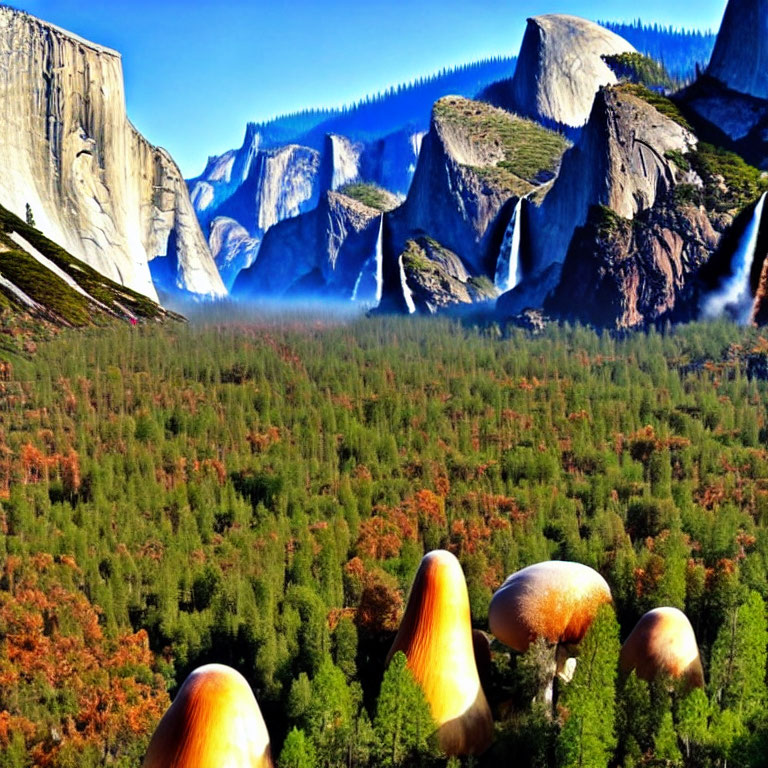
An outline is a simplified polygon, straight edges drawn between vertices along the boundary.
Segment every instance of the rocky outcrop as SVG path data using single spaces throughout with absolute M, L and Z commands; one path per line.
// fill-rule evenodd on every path
M 551 127 L 578 128 L 586 123 L 590 115 L 595 95 L 602 86 L 617 84 L 617 77 L 601 57 L 636 51 L 634 47 L 614 33 L 592 22 L 573 16 L 554 14 L 529 18 L 514 76 L 506 89 L 497 92 L 503 106 Z
M 199 227 L 182 176 L 168 154 L 148 143 L 132 126 L 126 116 L 121 58 L 117 53 L 84 40 L 26 14 L 0 6 L 0 101 L 5 107 L 0 127 L 0 203 L 22 217 L 28 204 L 42 232 L 107 277 L 156 299 L 151 271 L 163 274 L 164 287 L 199 296 L 216 297 L 226 293 Z M 160 260 L 150 271 L 150 261 Z
M 297 145 L 289 145 L 278 149 L 260 150 L 253 159 L 247 178 L 232 196 L 219 207 L 218 215 L 227 216 L 236 220 L 254 237 L 263 237 L 269 228 L 282 221 L 313 209 L 317 205 L 319 184 L 320 154 L 315 150 Z
M 711 60 L 707 72 L 730 90 L 760 99 L 768 100 L 768 0 L 729 0 Z
M 428 237 L 420 237 L 407 242 L 405 252 L 399 257 L 402 261 L 404 275 L 415 309 L 422 314 L 434 314 L 452 307 L 494 301 L 498 296 L 498 292 L 488 277 L 473 277 L 456 254 L 444 248 L 440 244 Z
M 652 95 L 640 86 L 625 85 L 601 90 L 596 98 L 590 118 L 577 143 L 564 157 L 561 172 L 551 191 L 540 206 L 531 209 L 531 253 L 535 270 L 543 270 L 551 264 L 564 261 L 575 230 L 585 224 L 590 207 L 597 205 L 605 206 L 624 219 L 631 219 L 643 211 L 653 207 L 657 199 L 665 197 L 678 183 L 688 182 L 699 183 L 676 164 L 674 158 L 682 156 L 696 146 L 698 140 L 682 121 L 663 114 L 647 99 Z
M 459 256 L 474 275 L 494 275 L 500 246 L 511 214 L 516 202 L 544 186 L 554 177 L 567 144 L 564 138 L 529 121 L 482 103 L 456 97 L 446 97 L 435 104 L 430 132 L 424 140 L 413 184 L 404 205 L 391 215 L 392 249 L 400 254 L 408 240 L 423 235 L 428 235 Z
M 592 208 L 587 223 L 576 231 L 563 267 L 561 282 L 545 303 L 545 310 L 560 317 L 609 328 L 626 329 L 645 325 L 673 315 L 691 297 L 695 276 L 716 250 L 720 238 L 702 207 L 690 205 L 678 205 L 673 195 L 635 217 L 634 221 L 617 216 L 611 209 L 597 206 Z
M 319 127 L 295 136 L 292 141 L 280 129 L 249 124 L 241 148 L 210 158 L 203 173 L 188 182 L 190 195 L 202 227 L 209 235 L 209 244 L 217 264 L 225 270 L 224 280 L 229 287 L 239 271 L 252 263 L 268 229 L 278 223 L 313 210 L 324 192 L 342 190 L 350 184 L 374 184 L 398 193 L 397 202 L 402 200 L 411 183 L 424 134 L 410 127 L 382 136 L 353 140 L 337 133 L 318 134 Z M 240 228 L 237 237 L 223 237 L 221 225 L 214 227 L 214 222 L 220 219 L 236 222 Z M 244 263 L 242 229 L 251 240 L 247 246 L 248 264 Z M 229 223 L 226 230 L 229 234 L 235 231 Z
M 210 225 L 209 244 L 220 274 L 228 290 L 232 289 L 234 282 L 241 271 L 248 268 L 255 261 L 260 243 L 259 239 L 251 237 L 247 230 L 233 219 L 225 217 L 217 217 Z
M 198 177 L 188 182 L 190 196 L 202 227 L 206 229 L 215 216 L 219 206 L 235 193 L 248 177 L 255 158 L 262 143 L 262 136 L 255 124 L 248 123 L 243 142 L 239 149 L 229 151 L 219 156 L 210 157 L 203 173 Z
M 367 269 L 377 272 L 377 259 L 380 264 L 382 212 L 337 192 L 327 192 L 313 211 L 279 223 L 266 233 L 255 263 L 248 269 L 241 272 L 233 286 L 233 295 L 239 299 L 262 297 L 278 298 L 288 296 L 295 298 L 302 295 L 322 296 L 351 301 L 359 281 Z

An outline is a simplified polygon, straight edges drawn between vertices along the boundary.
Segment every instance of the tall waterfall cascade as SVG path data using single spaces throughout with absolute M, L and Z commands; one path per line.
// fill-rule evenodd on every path
M 702 307 L 702 314 L 708 318 L 720 317 L 727 313 L 742 325 L 748 325 L 751 319 L 754 299 L 750 285 L 750 279 L 757 248 L 763 214 L 768 193 L 764 193 L 755 207 L 753 215 L 740 240 L 731 260 L 731 273 L 705 301 Z
M 354 302 L 359 302 L 377 306 L 381 303 L 383 292 L 383 248 L 384 226 L 384 216 L 382 213 L 374 252 L 365 262 L 355 283 L 351 299 Z
M 408 284 L 404 265 L 403 254 L 401 254 L 399 258 L 399 267 L 401 287 L 408 312 L 410 314 L 416 313 L 416 309 L 412 292 Z
M 520 197 L 516 204 L 504 235 L 497 262 L 494 284 L 502 294 L 515 288 L 519 283 L 522 277 L 520 259 L 520 251 L 522 232 L 522 206 L 524 198 Z

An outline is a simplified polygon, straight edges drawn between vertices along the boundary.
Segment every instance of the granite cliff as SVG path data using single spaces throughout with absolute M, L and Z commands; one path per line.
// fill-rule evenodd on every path
M 0 128 L 0 203 L 22 217 L 28 204 L 39 227 L 47 236 L 107 277 L 155 299 L 157 295 L 152 275 L 158 273 L 163 291 L 179 291 L 201 297 L 218 297 L 226 293 L 201 231 L 181 173 L 166 152 L 147 143 L 126 117 L 121 55 L 87 41 L 47 23 L 7 7 L 0 7 L 0 102 L 4 107 Z

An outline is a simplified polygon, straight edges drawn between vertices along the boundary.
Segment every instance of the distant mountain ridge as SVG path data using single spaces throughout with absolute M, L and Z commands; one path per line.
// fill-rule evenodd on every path
M 432 105 L 446 94 L 474 96 L 487 85 L 497 80 L 509 77 L 514 73 L 517 57 L 509 55 L 490 58 L 451 68 L 445 68 L 430 76 L 421 77 L 366 97 L 350 105 L 337 108 L 325 108 L 309 109 L 250 124 L 253 130 L 262 136 L 262 146 L 273 147 L 296 142 L 321 151 L 325 134 L 341 134 L 355 142 L 387 135 L 408 126 L 421 131 L 428 130 Z

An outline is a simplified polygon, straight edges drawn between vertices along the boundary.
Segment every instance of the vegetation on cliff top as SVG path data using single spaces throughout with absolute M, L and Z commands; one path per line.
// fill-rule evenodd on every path
M 492 185 L 500 187 L 514 194 L 526 194 L 535 186 L 553 178 L 559 168 L 562 155 L 570 144 L 565 137 L 534 122 L 509 113 L 485 103 L 452 97 L 448 97 L 436 102 L 434 109 L 434 118 L 459 127 L 467 133 L 471 141 L 479 144 L 500 148 L 504 159 L 493 165 L 473 167 L 474 171 Z
M 399 204 L 398 198 L 386 189 L 372 183 L 366 183 L 358 182 L 345 185 L 338 190 L 338 192 L 371 208 L 384 212 L 388 212 L 395 209 Z
M 662 91 L 673 88 L 675 84 L 663 65 L 650 57 L 634 52 L 629 52 L 620 54 L 602 57 L 620 81 L 626 81 L 639 84 L 656 91 Z

